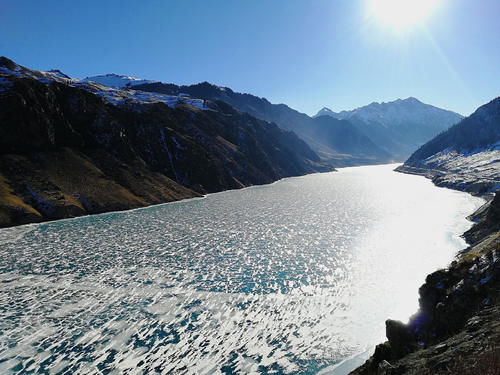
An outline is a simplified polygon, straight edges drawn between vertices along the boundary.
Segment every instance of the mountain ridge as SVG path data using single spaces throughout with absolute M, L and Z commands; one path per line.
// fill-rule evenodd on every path
M 36 71 L 20 66 L 5 58 L 0 58 L 0 227 L 132 208 L 199 196 L 208 193 L 273 182 L 281 178 L 333 170 L 330 166 L 320 163 L 319 158 L 307 145 L 292 132 L 284 131 L 277 126 L 237 111 L 226 103 L 152 94 L 128 89 L 113 89 L 91 82 L 75 82 L 55 72 Z
M 381 149 L 376 145 L 372 145 L 369 150 L 360 153 L 353 149 L 340 151 L 335 146 L 338 142 L 331 142 L 317 135 L 325 130 L 318 129 L 318 122 L 312 118 L 284 104 L 272 104 L 266 98 L 262 98 L 246 93 L 238 93 L 229 88 L 215 85 L 205 81 L 197 84 L 180 86 L 173 84 L 160 82 L 135 86 L 135 89 L 171 95 L 177 95 L 184 93 L 207 100 L 220 100 L 229 104 L 238 110 L 269 122 L 275 123 L 283 129 L 294 131 L 303 139 L 319 154 L 323 161 L 329 162 L 334 166 L 340 166 L 366 164 L 373 164 L 394 161 L 391 153 Z M 350 137 L 357 138 L 360 131 L 350 124 L 349 127 Z
M 118 81 L 116 87 L 122 87 L 127 86 L 139 90 L 167 95 L 188 97 L 214 101 L 218 100 L 226 102 L 239 111 L 248 113 L 255 117 L 266 121 L 275 123 L 283 129 L 293 131 L 308 143 L 322 159 L 334 166 L 341 166 L 402 161 L 419 146 L 443 129 L 460 119 L 461 115 L 426 104 L 413 97 L 405 99 L 397 99 L 391 102 L 381 103 L 373 102 L 366 106 L 350 111 L 334 112 L 325 107 L 315 116 L 311 117 L 292 108 L 283 103 L 273 104 L 265 98 L 246 93 L 235 92 L 231 88 L 216 85 L 205 81 L 190 85 L 179 85 L 157 81 L 146 81 L 142 83 L 139 78 L 119 76 L 130 81 Z M 329 130 L 319 129 L 320 125 L 313 119 L 320 114 L 326 114 L 342 120 L 348 120 L 351 124 L 348 139 L 359 138 L 359 131 L 371 141 L 370 146 L 361 152 L 356 145 L 351 149 L 344 147 L 341 151 L 338 147 L 339 142 L 330 142 L 331 138 L 325 139 L 317 135 Z M 368 121 L 364 118 L 360 119 L 354 115 L 366 108 L 377 111 L 387 105 L 406 106 L 425 106 L 428 112 L 434 110 L 435 114 L 429 114 L 415 123 L 409 120 L 410 116 L 403 116 L 403 121 L 398 120 L 396 130 L 390 129 L 379 115 L 376 121 Z M 453 120 L 440 119 L 441 113 L 447 113 L 454 116 Z M 442 122 L 443 125 L 428 129 L 427 123 L 437 124 Z M 111 75 L 101 75 L 96 78 L 106 77 Z M 103 83 L 103 79 L 95 79 Z

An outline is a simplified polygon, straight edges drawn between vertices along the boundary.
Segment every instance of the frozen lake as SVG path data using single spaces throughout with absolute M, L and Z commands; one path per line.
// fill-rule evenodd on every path
M 465 244 L 459 236 L 472 225 L 464 218 L 482 204 L 482 200 L 464 193 L 438 188 L 425 178 L 393 172 L 394 165 L 343 168 L 337 172 L 286 179 L 270 185 L 214 194 L 203 198 L 128 211 L 0 230 L 0 374 L 136 374 L 169 373 L 177 374 L 288 373 L 310 374 L 332 369 L 335 364 L 384 340 L 386 318 L 406 320 L 418 307 L 417 291 L 428 273 L 448 264 Z

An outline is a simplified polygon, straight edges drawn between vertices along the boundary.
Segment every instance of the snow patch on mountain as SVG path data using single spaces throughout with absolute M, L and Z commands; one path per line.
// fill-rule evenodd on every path
M 319 110 L 317 114 L 313 116 L 314 118 L 327 115 L 328 116 L 334 117 L 336 118 L 337 113 L 326 107 L 324 107 L 320 110 Z
M 138 103 L 163 103 L 173 108 L 180 102 L 188 104 L 196 108 L 204 110 L 208 109 L 205 100 L 192 98 L 183 96 L 174 96 L 157 93 L 128 89 L 122 89 L 103 85 L 91 81 L 87 82 L 77 82 L 73 84 L 97 95 L 114 105 L 120 105 Z
M 129 76 L 119 75 L 113 73 L 109 74 L 95 76 L 91 77 L 87 77 L 81 80 L 81 82 L 94 82 L 103 85 L 112 87 L 123 88 L 128 88 L 137 85 L 155 83 L 159 81 L 147 80 Z
M 463 118 L 461 115 L 426 104 L 413 97 L 405 99 L 400 99 L 390 102 L 373 102 L 370 104 L 353 110 L 343 111 L 337 113 L 325 107 L 319 111 L 315 117 L 323 115 L 328 115 L 338 119 L 349 120 L 353 118 L 359 119 L 368 124 L 376 122 L 386 127 L 392 127 L 408 123 L 435 123 L 437 119 L 441 118 L 449 124 L 450 116 L 454 116 L 454 121 L 450 121 L 454 124 Z
M 142 80 L 137 78 L 110 74 L 102 76 L 92 77 L 81 80 L 72 78 L 65 74 L 59 70 L 41 71 L 33 70 L 23 67 L 5 58 L 0 63 L 0 93 L 7 92 L 11 84 L 8 76 L 27 77 L 35 79 L 44 84 L 49 84 L 56 82 L 83 89 L 101 97 L 113 105 L 156 103 L 163 103 L 173 108 L 179 103 L 184 103 L 196 108 L 204 110 L 208 109 L 205 100 L 194 98 L 184 95 L 175 96 L 129 89 L 133 86 L 144 83 L 150 83 L 155 81 Z M 102 77 L 102 82 L 97 82 L 101 79 L 93 79 Z
M 418 163 L 403 166 L 401 170 L 413 173 L 422 174 L 432 178 L 440 185 L 455 188 L 462 190 L 480 192 L 494 192 L 500 190 L 500 141 L 485 147 L 467 151 L 458 151 L 452 148 L 448 148 L 427 158 Z

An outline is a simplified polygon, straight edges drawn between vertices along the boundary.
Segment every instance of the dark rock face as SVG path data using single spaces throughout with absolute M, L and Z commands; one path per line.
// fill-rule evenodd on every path
M 410 328 L 401 322 L 390 319 L 386 321 L 386 336 L 389 341 L 391 349 L 391 359 L 400 358 L 405 355 L 412 351 L 415 345 L 415 340 Z
M 447 374 L 451 373 L 484 374 L 475 370 L 487 367 L 491 374 L 500 374 L 500 363 L 492 359 L 500 354 L 500 235 L 498 229 L 499 194 L 497 194 L 479 223 L 468 234 L 476 240 L 475 244 L 447 269 L 437 271 L 427 276 L 425 284 L 419 289 L 419 300 L 420 310 L 412 317 L 407 325 L 389 320 L 386 323 L 388 342 L 377 346 L 374 355 L 361 367 L 352 374 Z
M 317 155 L 293 133 L 282 130 L 274 125 L 237 111 L 223 102 L 208 103 L 212 109 L 202 110 L 180 102 L 173 108 L 163 103 L 124 103 L 113 105 L 94 93 L 69 83 L 38 78 L 36 71 L 29 71 L 4 58 L 5 67 L 13 72 L 0 71 L 0 202 L 0 226 L 4 226 L 143 206 L 197 196 L 201 194 L 273 182 L 280 178 L 333 169 L 320 163 Z
M 479 242 L 483 238 L 484 238 L 490 233 L 496 232 L 500 231 L 500 194 L 496 194 L 486 210 L 479 219 L 479 222 L 464 234 L 465 239 L 471 244 L 473 245 Z

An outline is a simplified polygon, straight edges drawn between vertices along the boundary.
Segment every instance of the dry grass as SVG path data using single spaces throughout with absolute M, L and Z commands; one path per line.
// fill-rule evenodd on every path
M 500 232 L 495 232 L 487 237 L 462 256 L 459 261 L 459 263 L 473 261 L 477 258 L 492 251 L 500 249 Z
M 74 193 L 78 192 L 91 199 L 97 203 L 103 206 L 114 203 L 121 203 L 135 207 L 146 206 L 147 202 L 135 195 L 127 189 L 108 178 L 97 166 L 84 156 L 70 149 L 64 149 L 63 151 L 51 153 L 44 153 L 41 156 L 45 177 L 59 188 L 63 193 L 65 198 L 69 199 L 68 203 L 72 203 L 81 208 L 81 203 L 77 200 L 72 198 Z
M 481 375 L 500 375 L 500 347 L 476 356 L 475 358 L 467 357 L 458 357 L 449 368 L 450 374 L 458 374 Z
M 32 213 L 36 215 L 41 216 L 40 212 L 39 212 L 31 206 L 25 203 L 22 199 L 17 196 L 13 194 L 13 190 L 10 187 L 8 181 L 4 176 L 0 175 L 0 206 L 10 207 L 15 208 L 19 208 L 24 210 L 27 212 Z

